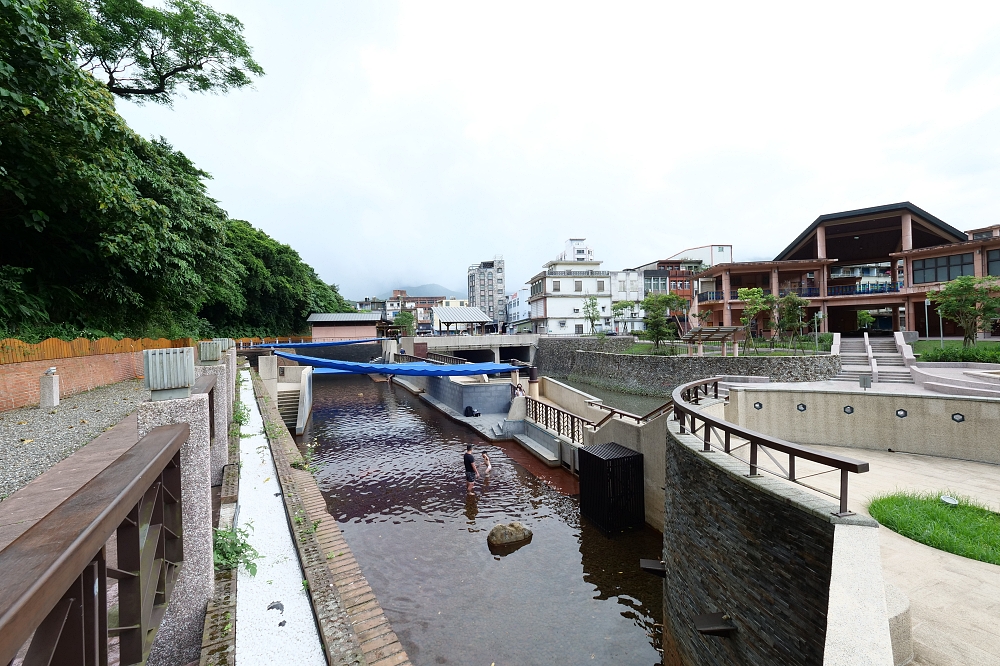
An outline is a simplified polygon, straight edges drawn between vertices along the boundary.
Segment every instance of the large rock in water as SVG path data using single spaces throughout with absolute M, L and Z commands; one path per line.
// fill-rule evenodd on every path
M 489 549 L 494 555 L 504 555 L 509 554 L 529 543 L 532 537 L 532 531 L 518 522 L 514 522 L 507 524 L 499 524 L 492 528 L 487 538 Z

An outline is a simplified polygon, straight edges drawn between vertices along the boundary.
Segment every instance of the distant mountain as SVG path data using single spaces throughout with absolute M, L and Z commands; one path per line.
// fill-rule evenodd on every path
M 399 287 L 398 289 L 406 291 L 409 296 L 446 296 L 463 298 L 467 297 L 467 290 L 456 290 L 447 288 L 437 284 L 427 284 L 414 287 Z M 391 290 L 376 295 L 381 299 L 386 299 L 392 296 Z

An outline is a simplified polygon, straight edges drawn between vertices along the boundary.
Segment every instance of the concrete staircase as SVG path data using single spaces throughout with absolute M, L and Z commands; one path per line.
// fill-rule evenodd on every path
M 286 390 L 277 392 L 277 404 L 279 413 L 286 426 L 290 428 L 294 431 L 297 421 L 299 404 L 299 390 Z
M 902 355 L 898 351 L 894 341 L 887 339 L 876 339 L 870 339 L 870 345 L 878 367 L 878 383 L 897 383 L 914 384 L 913 379 L 909 370 L 906 366 Z
M 833 377 L 834 381 L 850 382 L 856 385 L 862 375 L 871 375 L 871 368 L 869 363 L 864 339 L 858 338 L 846 338 L 841 340 L 840 353 L 842 368 L 839 374 Z

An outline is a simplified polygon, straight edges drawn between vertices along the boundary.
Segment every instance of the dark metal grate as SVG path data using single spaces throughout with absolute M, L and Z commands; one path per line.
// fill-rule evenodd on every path
M 644 523 L 644 487 L 642 454 L 613 442 L 605 444 L 590 445 L 579 449 L 580 513 L 606 533 L 613 533 L 640 526 Z

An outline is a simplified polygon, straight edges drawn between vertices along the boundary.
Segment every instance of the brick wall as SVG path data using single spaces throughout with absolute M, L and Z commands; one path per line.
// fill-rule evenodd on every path
M 40 403 L 39 378 L 50 367 L 55 366 L 59 375 L 60 397 L 65 397 L 101 386 L 143 376 L 143 365 L 142 352 L 128 352 L 6 364 L 0 365 L 0 412 Z

